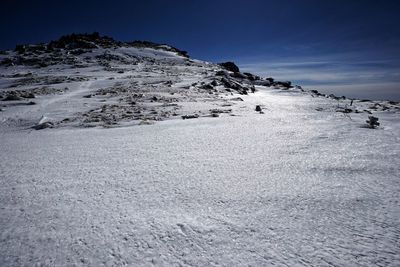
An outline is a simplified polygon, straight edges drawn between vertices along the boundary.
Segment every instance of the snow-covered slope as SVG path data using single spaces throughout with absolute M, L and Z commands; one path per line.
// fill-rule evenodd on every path
M 3 97 L 16 96 L 21 100 L 1 101 L 0 148 L 0 266 L 175 266 L 398 266 L 400 262 L 400 209 L 398 200 L 400 189 L 400 129 L 398 103 L 351 100 L 327 96 L 263 79 L 254 79 L 242 74 L 229 72 L 218 65 L 190 59 L 172 49 L 123 45 L 119 44 L 114 47 L 99 47 L 78 55 L 73 64 L 62 62 L 40 67 L 14 64 L 0 66 Z M 367 129 L 365 121 L 372 111 L 382 125 L 376 129 Z M 47 122 L 51 128 L 37 131 L 30 128 Z M 9 52 L 2 58 L 18 58 L 16 52 Z M 262 112 L 255 112 L 255 106 L 260 106 Z M 36 98 L 26 98 L 31 92 Z M 194 119 L 182 120 L 185 115 Z
M 57 127 L 111 127 L 140 124 L 186 116 L 197 117 L 225 114 L 235 114 L 227 111 L 235 108 L 223 108 L 233 106 L 240 100 L 236 94 L 246 95 L 254 90 L 255 85 L 284 89 L 319 97 L 326 97 L 315 91 L 306 92 L 299 87 L 292 87 L 290 82 L 279 82 L 238 72 L 228 64 L 228 70 L 219 65 L 188 58 L 185 52 L 169 46 L 143 42 L 122 43 L 109 38 L 94 35 L 70 35 L 48 44 L 17 46 L 16 51 L 6 51 L 0 55 L 0 94 L 1 106 L 0 119 L 2 127 L 18 127 L 24 129 L 48 122 L 48 126 Z M 377 110 L 399 111 L 399 103 L 374 103 L 369 101 L 357 104 L 355 112 L 366 112 Z M 351 101 L 341 101 L 341 109 Z M 331 108 L 331 104 L 323 108 Z M 331 99 L 337 98 L 332 95 Z
M 218 107 L 214 102 L 223 103 L 228 101 L 233 92 L 245 94 L 254 87 L 247 78 L 238 81 L 219 65 L 190 59 L 180 51 L 165 45 L 153 45 L 138 43 L 121 43 L 114 41 L 105 46 L 101 43 L 102 38 L 91 38 L 90 46 L 81 44 L 76 48 L 79 38 L 75 37 L 66 44 L 51 45 L 28 46 L 17 49 L 18 52 L 9 51 L 0 56 L 1 86 L 0 96 L 2 107 L 1 118 L 3 126 L 31 127 L 40 123 L 49 122 L 55 127 L 86 127 L 101 126 L 108 127 L 146 123 L 187 115 L 206 116 L 212 115 L 210 109 Z

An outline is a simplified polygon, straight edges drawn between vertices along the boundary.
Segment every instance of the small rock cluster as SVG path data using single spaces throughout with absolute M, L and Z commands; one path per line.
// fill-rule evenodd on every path
M 380 126 L 380 123 L 378 122 L 379 120 L 378 118 L 373 116 L 369 116 L 367 121 L 365 122 L 367 123 L 369 128 L 374 129 L 379 126 Z
M 56 94 L 65 92 L 69 88 L 60 89 L 48 87 L 41 87 L 37 88 L 20 90 L 14 90 L 0 91 L 0 99 L 3 101 L 16 101 L 26 99 L 32 99 L 39 95 L 41 95 Z

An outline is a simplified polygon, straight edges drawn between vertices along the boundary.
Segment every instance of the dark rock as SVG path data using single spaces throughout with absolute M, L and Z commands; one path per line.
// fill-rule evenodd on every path
M 240 71 L 238 66 L 233 62 L 225 62 L 223 63 L 219 63 L 218 65 L 222 66 L 224 68 L 229 71 L 235 72 L 239 72 Z
M 10 66 L 13 65 L 13 60 L 10 58 L 7 58 L 3 59 L 0 63 L 0 65 Z
M 111 38 L 105 36 L 101 36 L 96 32 L 95 32 L 91 34 L 72 34 L 63 36 L 58 40 L 49 42 L 47 50 L 57 49 L 61 48 L 70 50 L 81 49 L 93 49 L 99 46 L 105 47 L 109 47 L 119 43 Z
M 260 112 L 262 112 L 262 109 L 260 105 L 256 105 L 255 111 Z
M 242 79 L 247 79 L 247 76 L 239 72 L 233 72 L 235 73 L 231 74 L 232 77 Z
M 267 80 L 259 80 L 252 82 L 256 85 L 265 86 L 269 87 L 273 84 L 269 81 Z
M 236 89 L 233 82 L 232 82 L 225 78 L 222 78 L 221 81 L 224 86 L 224 87 L 229 88 Z
M 19 54 L 21 54 L 25 52 L 26 50 L 26 46 L 24 45 L 16 45 L 15 49 L 15 53 L 16 52 Z
M 353 112 L 353 110 L 348 108 L 344 108 L 346 109 L 340 109 L 336 110 L 336 112 L 349 113 Z
M 194 119 L 199 117 L 199 115 L 197 114 L 192 114 L 190 115 L 185 115 L 181 116 L 183 120 L 184 119 Z
M 53 123 L 49 122 L 43 122 L 45 123 L 41 123 L 32 127 L 33 129 L 37 130 L 41 130 L 47 128 L 52 128 L 54 126 Z
M 337 96 L 333 94 L 329 94 L 331 95 L 327 96 L 338 101 L 343 98 Z
M 21 96 L 24 98 L 26 98 L 30 99 L 35 98 L 35 95 L 32 93 L 28 93 Z
M 10 94 L 6 96 L 2 101 L 15 101 L 22 100 L 22 98 L 14 94 Z
M 251 89 L 251 87 L 247 85 L 244 85 L 232 80 L 230 80 L 227 78 L 222 78 L 221 81 L 225 88 L 236 90 L 239 94 L 247 95 L 249 93 L 246 91 L 250 91 Z M 252 87 L 254 87 L 253 84 Z M 229 91 L 228 89 L 227 91 Z
M 79 49 L 75 49 L 69 52 L 73 55 L 80 55 L 86 52 L 84 49 L 78 48 Z
M 369 116 L 368 118 L 370 119 L 366 121 L 366 122 L 370 128 L 374 129 L 379 126 L 380 126 L 380 123 L 378 122 L 379 120 L 378 118 L 373 116 Z
M 260 77 L 247 72 L 242 73 L 251 81 L 261 80 L 260 79 Z
M 229 113 L 233 112 L 232 111 L 232 109 L 225 109 L 227 110 L 219 109 L 212 109 L 209 111 L 213 114 Z
M 226 72 L 224 71 L 217 71 L 215 75 L 218 76 L 226 76 Z
M 282 87 L 287 89 L 292 88 L 291 82 L 289 81 L 278 81 L 274 83 L 274 85 Z
M 207 90 L 215 88 L 212 86 L 214 85 L 208 84 L 204 84 L 206 85 L 202 85 L 201 88 L 203 89 L 207 89 Z

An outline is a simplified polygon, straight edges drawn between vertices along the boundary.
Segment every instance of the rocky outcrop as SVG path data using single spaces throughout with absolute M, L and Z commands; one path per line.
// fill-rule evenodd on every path
M 225 69 L 232 72 L 236 73 L 240 72 L 239 67 L 233 62 L 223 62 L 225 63 L 221 63 L 217 64 L 219 65 Z

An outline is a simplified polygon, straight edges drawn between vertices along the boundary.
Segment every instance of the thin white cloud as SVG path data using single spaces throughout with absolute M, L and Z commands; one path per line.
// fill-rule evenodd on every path
M 303 86 L 315 88 L 325 88 L 336 92 L 345 93 L 352 95 L 362 94 L 376 98 L 380 95 L 388 99 L 392 95 L 399 100 L 400 96 L 400 66 L 393 61 L 389 60 L 373 60 L 365 61 L 334 58 L 332 56 L 321 56 L 313 60 L 309 57 L 289 58 L 284 58 L 280 60 L 275 59 L 267 61 L 251 62 L 244 62 L 238 65 L 242 71 L 254 73 L 264 77 L 272 77 L 278 80 L 287 80 Z
M 273 77 L 277 79 L 291 80 L 306 83 L 311 83 L 318 82 L 322 84 L 335 82 L 340 83 L 363 83 L 367 82 L 371 83 L 378 82 L 386 82 L 391 81 L 400 82 L 400 66 L 385 66 L 389 61 L 369 61 L 352 63 L 332 61 L 299 61 L 297 60 L 292 62 L 268 62 L 248 63 L 240 64 L 240 66 L 243 71 L 252 72 L 262 76 Z

